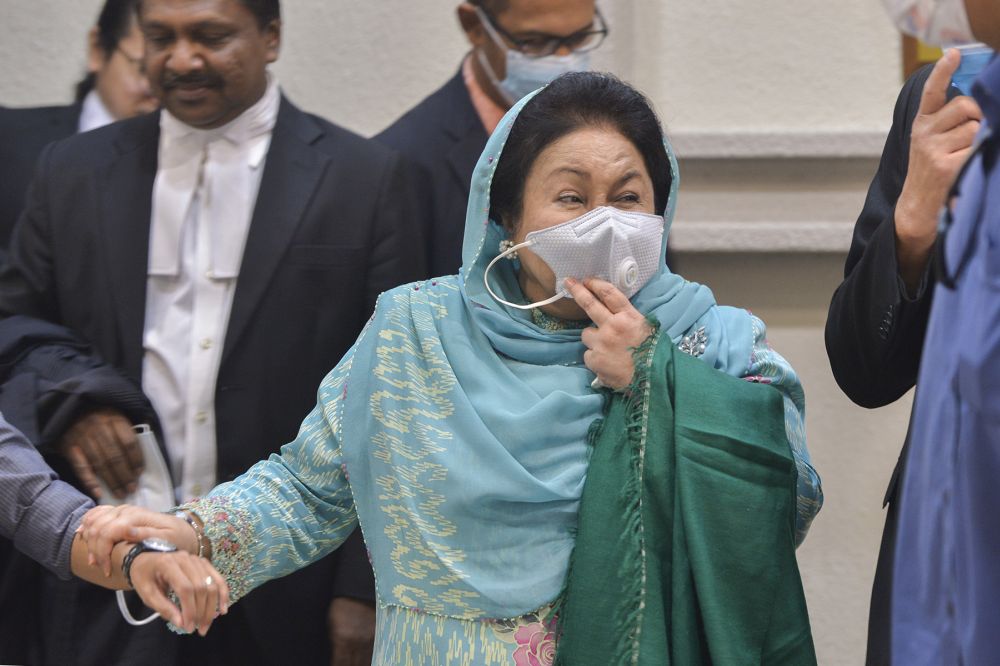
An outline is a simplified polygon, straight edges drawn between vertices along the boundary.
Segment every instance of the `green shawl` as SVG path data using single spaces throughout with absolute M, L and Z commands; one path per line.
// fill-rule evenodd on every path
M 558 621 L 560 634 L 556 664 L 563 666 L 742 664 L 816 664 L 805 600 L 794 551 L 796 468 L 786 437 L 782 396 L 773 388 L 734 378 L 678 351 L 666 336 L 654 336 L 636 352 L 637 378 L 628 394 L 612 396 L 605 419 L 592 429 L 593 450 L 579 514 L 579 526 Z

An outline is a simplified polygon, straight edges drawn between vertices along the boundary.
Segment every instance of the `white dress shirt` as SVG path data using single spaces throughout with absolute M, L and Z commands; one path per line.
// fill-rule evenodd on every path
M 84 98 L 81 108 L 81 112 L 78 125 L 78 132 L 82 133 L 96 129 L 115 122 L 115 119 L 107 109 L 96 90 L 91 90 Z
M 179 121 L 165 110 L 161 112 L 158 170 L 154 184 L 144 332 L 143 388 L 160 418 L 178 501 L 185 502 L 202 495 L 216 484 L 216 425 L 214 402 L 217 375 L 244 248 L 281 99 L 276 82 L 271 76 L 264 96 L 252 107 L 225 126 L 211 130 L 198 130 Z

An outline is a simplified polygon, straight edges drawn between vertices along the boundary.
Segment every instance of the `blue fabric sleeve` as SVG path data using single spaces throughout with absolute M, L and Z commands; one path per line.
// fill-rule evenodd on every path
M 324 380 L 319 389 L 318 404 L 302 423 L 298 437 L 267 460 L 257 463 L 234 481 L 216 487 L 205 497 L 180 507 L 197 514 L 205 524 L 205 534 L 212 546 L 212 563 L 229 583 L 231 600 L 235 601 L 266 581 L 286 575 L 323 557 L 342 544 L 358 524 L 355 506 L 343 463 L 338 434 L 340 430 L 337 394 L 350 371 L 353 349 Z
M 0 536 L 11 539 L 15 547 L 63 579 L 70 579 L 70 555 L 75 532 L 85 512 L 94 506 L 92 501 L 71 486 L 59 480 L 54 472 L 24 436 L 0 416 Z
M 805 424 L 805 406 L 804 391 L 796 373 L 789 363 L 767 343 L 765 323 L 757 317 L 750 315 L 754 336 L 753 350 L 745 379 L 774 386 L 784 397 L 786 433 L 798 472 L 797 490 L 796 545 L 801 545 L 813 520 L 823 505 L 823 494 L 820 478 L 812 465 L 806 443 Z

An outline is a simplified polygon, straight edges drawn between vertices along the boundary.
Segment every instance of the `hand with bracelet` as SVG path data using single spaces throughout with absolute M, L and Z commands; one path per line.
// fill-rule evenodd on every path
M 228 611 L 228 585 L 210 564 L 210 547 L 197 517 L 187 512 L 161 513 L 126 505 L 114 507 L 103 506 L 94 508 L 84 516 L 73 546 L 73 570 L 79 577 L 113 589 L 135 589 L 146 605 L 177 626 L 187 631 L 205 634 L 215 617 Z M 171 592 L 176 596 L 177 604 L 168 597 Z
M 148 538 L 163 539 L 196 556 L 210 556 L 201 531 L 201 525 L 194 516 L 185 512 L 161 513 L 130 505 L 115 506 L 99 506 L 87 512 L 81 522 L 79 532 L 89 554 L 88 565 L 97 566 L 108 577 L 112 572 L 111 553 L 116 543 L 123 542 L 137 543 Z

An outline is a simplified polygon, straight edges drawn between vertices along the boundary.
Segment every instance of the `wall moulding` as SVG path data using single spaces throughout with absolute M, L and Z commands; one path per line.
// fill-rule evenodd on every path
M 675 252 L 739 252 L 768 253 L 846 253 L 850 246 L 854 222 L 833 222 L 811 221 L 788 222 L 738 221 L 686 221 L 678 220 L 672 227 L 669 238 L 669 248 Z
M 887 131 L 793 131 L 747 131 L 713 132 L 681 131 L 669 134 L 678 156 L 683 159 L 758 158 L 876 158 L 882 153 Z

